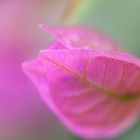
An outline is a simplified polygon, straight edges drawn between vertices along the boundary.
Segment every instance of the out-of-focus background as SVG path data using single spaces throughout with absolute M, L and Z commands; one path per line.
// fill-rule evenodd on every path
M 120 43 L 125 50 L 140 57 L 140 1 L 138 0 L 1 0 L 0 3 L 0 140 L 69 140 L 69 133 L 62 125 L 46 106 L 41 99 L 36 89 L 27 77 L 23 74 L 21 67 L 22 62 L 35 56 L 39 50 L 45 47 L 50 37 L 38 28 L 38 25 L 42 23 L 53 25 L 76 23 L 94 26 L 107 33 Z M 138 140 L 140 137 L 140 122 L 137 122 L 134 127 L 124 134 L 117 138 L 111 140 Z

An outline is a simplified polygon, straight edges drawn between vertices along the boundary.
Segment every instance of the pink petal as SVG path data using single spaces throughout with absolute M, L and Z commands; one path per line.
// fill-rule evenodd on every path
M 26 63 L 23 67 L 26 72 L 38 88 L 44 100 L 53 111 L 68 128 L 74 133 L 80 136 L 87 138 L 101 138 L 119 135 L 134 123 L 137 118 L 140 103 L 139 100 L 120 100 L 131 96 L 135 98 L 140 91 L 137 85 L 133 87 L 133 91 L 137 91 L 136 93 L 132 93 L 131 90 L 129 92 L 128 90 L 135 82 L 140 84 L 140 77 L 136 78 L 136 73 L 140 73 L 140 60 L 134 57 L 121 52 L 97 50 L 93 49 L 60 49 L 54 50 L 55 49 L 50 49 L 41 52 L 39 58 L 34 62 L 30 62 Z M 131 71 L 132 75 L 130 76 Z
M 61 43 L 58 39 L 53 40 L 48 46 L 48 49 L 67 49 L 67 47 Z
M 95 29 L 83 26 L 74 26 L 66 27 L 68 26 L 57 27 L 53 27 L 45 25 L 41 25 L 41 29 L 42 28 L 46 31 L 50 32 L 51 33 L 59 39 L 62 44 L 68 48 L 93 48 L 109 50 L 119 50 L 119 45 L 104 34 L 100 32 Z

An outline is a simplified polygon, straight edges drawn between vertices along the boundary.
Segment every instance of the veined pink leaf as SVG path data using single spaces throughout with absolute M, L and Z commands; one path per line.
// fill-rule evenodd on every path
M 68 128 L 74 133 L 80 136 L 87 138 L 102 138 L 106 137 L 115 136 L 123 132 L 134 123 L 137 118 L 139 111 L 140 105 L 140 101 L 136 100 L 140 95 L 140 60 L 132 56 L 120 52 L 107 50 L 85 49 L 79 49 L 81 48 L 73 49 L 63 49 L 63 46 L 61 43 L 58 45 L 62 46 L 62 49 L 50 49 L 42 51 L 37 59 L 33 62 L 28 62 L 23 65 L 24 70 L 27 73 L 38 88 L 44 100 L 53 111 Z M 55 43 L 51 45 L 58 46 Z

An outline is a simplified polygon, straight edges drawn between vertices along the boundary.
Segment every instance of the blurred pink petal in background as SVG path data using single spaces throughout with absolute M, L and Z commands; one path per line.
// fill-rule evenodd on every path
M 72 25 L 68 27 L 67 27 L 68 25 L 56 27 L 51 27 L 47 25 L 40 25 L 40 29 L 41 28 L 45 31 L 49 32 L 50 33 L 55 37 L 65 46 L 69 48 L 91 48 L 104 49 L 108 50 L 112 49 L 115 50 L 119 50 L 119 44 L 114 41 L 113 41 L 103 33 L 96 29 L 91 27 L 82 26 L 78 25 Z
M 62 3 L 58 3 L 56 4 L 54 0 L 50 1 L 51 0 L 9 0 L 0 1 L 0 136 L 5 133 L 7 135 L 14 132 L 19 133 L 22 131 L 32 131 L 36 129 L 41 132 L 44 127 L 46 132 L 48 127 L 49 128 L 47 120 L 48 113 L 42 102 L 39 97 L 35 88 L 26 77 L 22 71 L 21 66 L 21 62 L 22 62 L 35 54 L 36 51 L 41 49 L 43 45 L 46 41 L 47 37 L 36 27 L 42 22 L 47 22 L 53 24 L 58 22 L 64 10 L 64 6 L 66 5 L 66 0 Z
M 137 119 L 140 105 L 140 101 L 135 99 L 139 98 L 140 86 L 139 88 L 140 80 L 140 60 L 128 54 L 120 52 L 118 46 L 106 36 L 101 33 L 99 33 L 94 29 L 89 29 L 85 27 L 74 26 L 62 27 L 51 27 L 43 26 L 49 31 L 56 35 L 55 40 L 50 44 L 48 49 L 42 51 L 36 59 L 23 64 L 23 68 L 25 72 L 31 79 L 38 89 L 43 99 L 52 110 L 58 117 L 70 130 L 70 131 L 79 136 L 86 138 L 98 138 L 113 137 L 119 135 L 128 129 Z

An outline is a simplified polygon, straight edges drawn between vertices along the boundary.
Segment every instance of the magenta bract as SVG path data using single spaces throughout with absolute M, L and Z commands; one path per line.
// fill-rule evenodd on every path
M 40 92 L 43 99 L 52 110 L 67 127 L 76 135 L 86 138 L 100 138 L 116 136 L 128 129 L 134 123 L 138 116 L 140 105 L 139 97 L 140 89 L 140 60 L 134 57 L 116 50 L 119 50 L 116 44 L 102 34 L 97 32 L 97 31 L 82 27 L 70 27 L 52 28 L 46 27 L 49 31 L 56 35 L 56 39 L 50 44 L 46 50 L 42 50 L 39 55 L 35 60 L 24 63 L 22 68 L 35 84 Z
M 106 37 L 106 35 L 96 29 L 91 28 L 83 26 L 72 26 L 66 27 L 68 26 L 58 27 L 50 27 L 46 25 L 41 25 L 41 28 L 46 31 L 49 32 L 59 40 L 64 46 L 64 47 L 69 48 L 95 48 L 99 49 L 114 50 L 119 50 L 118 44 L 114 41 L 113 41 L 108 37 Z

